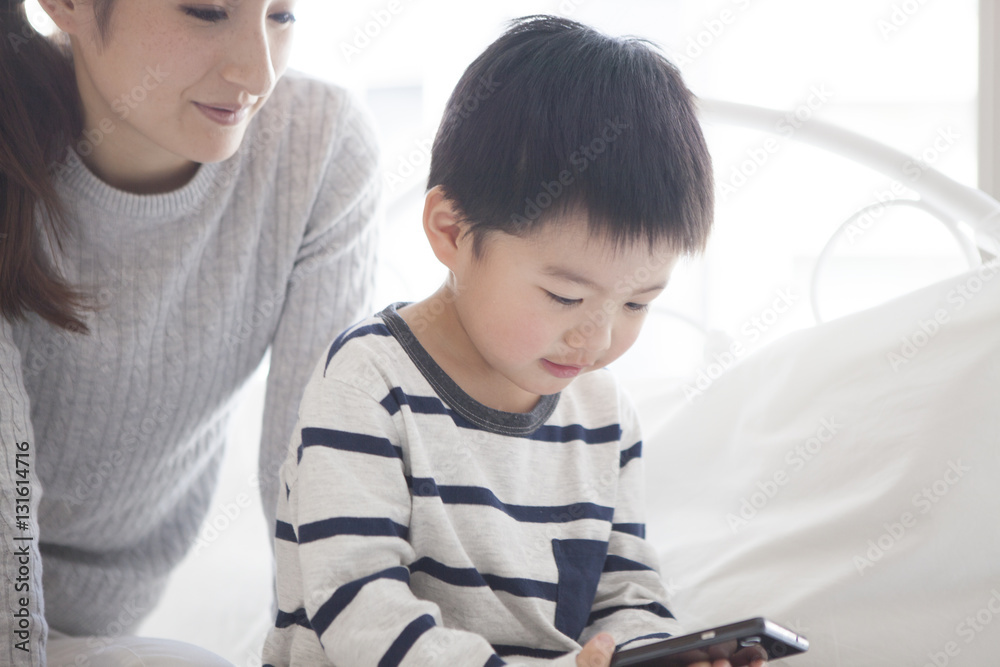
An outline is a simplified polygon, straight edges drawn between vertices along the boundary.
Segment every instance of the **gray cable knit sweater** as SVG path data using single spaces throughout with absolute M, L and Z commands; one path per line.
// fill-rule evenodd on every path
M 261 492 L 269 523 L 273 525 L 278 469 L 285 455 L 303 387 L 319 355 L 336 333 L 371 311 L 379 182 L 373 136 L 368 123 L 342 89 L 287 73 L 252 124 L 238 153 L 226 162 L 202 166 L 189 184 L 169 194 L 140 196 L 118 191 L 97 179 L 72 152 L 56 173 L 57 186 L 69 212 L 72 230 L 63 240 L 63 251 L 48 250 L 64 276 L 94 296 L 99 310 L 87 316 L 90 335 L 66 334 L 33 315 L 18 323 L 0 322 L 0 665 L 43 665 L 47 625 L 72 635 L 108 635 L 130 630 L 154 607 L 168 575 L 194 541 L 216 485 L 232 397 L 271 348 L 271 354 L 260 456 Z M 256 442 L 233 442 L 233 447 L 258 447 Z

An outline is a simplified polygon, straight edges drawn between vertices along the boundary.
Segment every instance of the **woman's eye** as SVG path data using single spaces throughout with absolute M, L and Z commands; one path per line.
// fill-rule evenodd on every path
M 643 304 L 630 302 L 625 304 L 626 309 L 632 312 L 640 313 L 648 311 L 649 307 L 649 304 Z
M 582 299 L 572 299 L 559 296 L 550 292 L 546 292 L 549 297 L 555 302 L 565 306 L 569 306 L 576 305 L 582 302 Z
M 214 23 L 221 21 L 227 18 L 227 14 L 224 10 L 216 8 L 188 7 L 184 7 L 183 10 L 187 15 L 205 22 Z
M 280 13 L 272 14 L 269 18 L 274 21 L 280 24 L 284 25 L 291 24 L 295 23 L 296 19 L 292 13 L 288 12 L 282 12 Z

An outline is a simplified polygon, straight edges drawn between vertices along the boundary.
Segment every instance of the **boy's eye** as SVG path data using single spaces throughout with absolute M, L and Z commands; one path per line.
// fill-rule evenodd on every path
M 582 299 L 572 299 L 559 296 L 550 292 L 546 291 L 546 294 L 555 302 L 565 306 L 569 306 L 576 305 L 582 302 Z
M 625 304 L 626 309 L 632 312 L 639 313 L 648 311 L 649 307 L 649 304 L 643 304 L 631 302 Z
M 226 11 L 219 8 L 207 7 L 183 7 L 183 10 L 187 15 L 205 22 L 214 23 L 227 19 Z

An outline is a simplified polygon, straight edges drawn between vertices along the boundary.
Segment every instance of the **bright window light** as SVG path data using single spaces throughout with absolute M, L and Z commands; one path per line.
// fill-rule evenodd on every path
M 464 69 L 514 16 L 541 13 L 561 14 L 615 35 L 638 35 L 657 43 L 680 68 L 697 96 L 788 110 L 788 131 L 774 139 L 747 130 L 705 126 L 716 166 L 718 212 L 715 231 L 706 257 L 680 265 L 638 345 L 617 364 L 624 373 L 684 376 L 701 362 L 705 330 L 720 340 L 737 339 L 751 346 L 814 323 L 809 304 L 809 280 L 816 258 L 834 230 L 855 211 L 889 197 L 913 197 L 911 190 L 845 160 L 789 140 L 798 125 L 819 118 L 876 138 L 914 157 L 913 179 L 928 165 L 968 185 L 976 183 L 977 3 L 973 0 L 938 3 L 848 0 L 832 4 L 781 0 L 716 0 L 705 2 L 649 0 L 470 3 L 451 0 L 350 3 L 302 2 L 293 67 L 351 86 L 365 97 L 375 116 L 383 143 L 388 215 L 378 302 L 419 299 L 437 287 L 444 274 L 424 241 L 419 220 L 431 142 L 446 99 Z M 819 284 L 824 314 L 829 318 L 867 307 L 959 271 L 966 264 L 958 246 L 941 225 L 922 212 L 902 207 L 866 217 L 863 233 L 839 240 Z M 792 304 L 776 323 L 752 324 L 782 294 Z
M 299 0 L 293 67 L 353 88 L 370 106 L 381 136 L 388 203 L 376 305 L 426 296 L 445 276 L 424 240 L 419 221 L 430 142 L 446 99 L 465 67 L 518 15 L 558 13 L 614 34 L 634 34 L 655 41 L 679 64 L 696 95 L 786 110 L 797 123 L 821 118 L 878 139 L 968 185 L 975 185 L 976 139 L 977 20 L 975 0 L 843 0 L 823 3 L 798 0 L 589 0 L 460 2 L 456 0 Z M 705 128 L 716 165 L 718 212 L 713 239 L 705 257 L 680 266 L 634 348 L 615 367 L 634 390 L 650 377 L 658 388 L 668 381 L 689 382 L 700 372 L 722 367 L 733 340 L 752 351 L 783 333 L 813 324 L 807 299 L 809 275 L 824 244 L 847 217 L 904 187 L 845 160 L 787 140 L 770 143 L 764 134 L 711 125 Z M 143 628 L 144 634 L 188 640 L 215 651 L 238 665 L 260 666 L 260 646 L 271 622 L 265 608 L 270 591 L 271 567 L 262 511 L 255 505 L 224 531 L 205 550 L 194 550 L 174 574 L 165 598 Z M 964 261 L 954 241 L 922 211 L 886 210 L 840 240 L 820 284 L 825 314 L 833 316 L 865 307 L 959 270 Z M 257 497 L 253 484 L 259 426 L 264 380 L 262 371 L 251 382 L 233 425 L 226 471 L 204 531 L 244 495 Z

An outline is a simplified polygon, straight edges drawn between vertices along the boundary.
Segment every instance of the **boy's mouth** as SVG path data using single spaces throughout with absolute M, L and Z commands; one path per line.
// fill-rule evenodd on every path
M 546 359 L 542 359 L 541 362 L 544 368 L 552 375 L 561 379 L 566 379 L 575 377 L 583 370 L 583 366 L 557 364 Z

